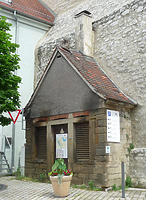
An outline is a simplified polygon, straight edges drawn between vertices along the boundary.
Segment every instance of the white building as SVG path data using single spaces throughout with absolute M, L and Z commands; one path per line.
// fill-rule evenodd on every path
M 53 24 L 55 17 L 55 13 L 51 10 L 40 0 L 23 0 L 25 1 L 19 0 L 0 0 L 0 16 L 6 16 L 8 21 L 8 22 L 12 24 L 11 31 L 12 37 L 12 41 L 20 45 L 16 53 L 20 56 L 21 61 L 20 62 L 20 69 L 16 72 L 22 79 L 19 90 L 21 95 L 20 99 L 21 103 L 21 110 L 25 106 L 29 99 L 34 89 L 35 59 L 35 49 L 39 41 L 43 37 Z M 0 127 L 0 151 L 5 151 L 6 156 L 9 163 L 12 168 L 16 171 L 20 163 L 22 168 L 24 165 L 24 158 L 25 150 L 24 152 L 25 136 L 25 121 L 22 126 L 22 111 L 16 123 L 11 122 L 9 126 L 4 127 Z M 15 120 L 15 118 L 17 113 L 12 113 Z

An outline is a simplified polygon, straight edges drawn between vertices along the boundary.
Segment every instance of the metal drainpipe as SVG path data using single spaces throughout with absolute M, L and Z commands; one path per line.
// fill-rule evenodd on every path
M 18 37 L 17 39 L 18 33 L 18 20 L 16 10 L 14 11 L 14 15 L 16 22 L 15 36 L 15 43 L 17 43 L 17 41 Z
M 12 123 L 12 154 L 11 163 L 11 167 L 12 173 L 14 170 L 14 165 L 15 151 L 15 125 L 16 124 Z
M 12 123 L 12 152 L 11 163 L 12 173 L 14 169 L 14 165 L 15 153 L 15 125 L 16 124 Z M 14 14 L 14 17 L 16 21 L 15 36 L 15 43 L 17 43 L 18 39 L 18 22 L 16 10 L 15 10 L 13 14 Z M 17 75 L 17 71 L 15 71 L 14 74 Z M 17 49 L 16 52 L 17 54 Z
M 18 20 L 16 10 L 14 12 L 14 17 L 16 22 L 15 35 L 15 42 L 17 45 L 18 41 Z M 16 54 L 18 54 L 18 49 L 16 49 Z M 17 71 L 13 72 L 16 74 L 14 75 L 17 75 Z

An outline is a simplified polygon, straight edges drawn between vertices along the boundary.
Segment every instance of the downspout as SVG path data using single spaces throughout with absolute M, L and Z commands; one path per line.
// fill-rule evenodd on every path
M 14 12 L 14 17 L 16 22 L 15 33 L 15 39 L 14 41 L 17 45 L 18 43 L 18 20 L 16 10 Z M 16 54 L 18 54 L 18 49 L 16 47 Z M 14 74 L 17 75 L 17 71 L 15 71 Z
M 12 150 L 11 165 L 11 169 L 13 173 L 14 167 L 15 153 L 15 125 L 16 124 L 12 123 Z M 17 45 L 18 39 L 18 22 L 16 10 L 15 10 L 13 14 L 14 14 L 15 22 L 16 20 L 15 35 L 15 41 L 14 41 Z M 15 71 L 14 74 L 17 75 L 17 71 Z M 16 53 L 17 55 L 18 51 L 16 48 Z
M 15 42 L 17 45 L 18 39 L 18 20 L 16 10 L 14 12 L 14 17 L 16 22 L 15 35 Z

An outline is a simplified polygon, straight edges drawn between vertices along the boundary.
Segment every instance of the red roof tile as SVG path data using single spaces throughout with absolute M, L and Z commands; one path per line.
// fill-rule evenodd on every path
M 81 53 L 74 52 L 67 50 L 63 48 L 59 48 L 60 51 L 65 57 L 77 70 L 80 74 L 87 82 L 96 93 L 101 95 L 102 96 L 106 99 L 110 99 L 120 101 L 131 104 L 136 104 L 136 102 L 124 94 L 113 82 L 106 74 L 98 65 L 94 59 L 90 57 L 86 56 Z
M 21 14 L 29 16 L 34 18 L 34 16 L 37 20 L 49 23 L 53 23 L 55 19 L 55 16 L 45 7 L 38 1 L 40 0 L 12 0 L 12 2 L 11 4 L 0 2 L 0 7 L 5 7 L 6 9 L 10 9 L 15 10 L 19 13 L 21 13 Z
M 101 68 L 97 65 L 96 61 L 92 58 L 84 55 L 82 53 L 70 51 L 67 49 L 61 47 L 57 47 L 54 51 L 54 52 L 46 68 L 45 69 L 43 74 L 28 103 L 25 108 L 25 110 L 26 110 L 33 100 L 42 82 L 46 75 L 53 60 L 54 59 L 57 52 L 60 52 L 62 55 L 70 64 L 87 84 L 90 88 L 94 92 L 102 98 L 106 100 L 107 99 L 109 99 L 126 103 L 134 105 L 138 104 L 134 100 L 124 94 L 112 81 Z

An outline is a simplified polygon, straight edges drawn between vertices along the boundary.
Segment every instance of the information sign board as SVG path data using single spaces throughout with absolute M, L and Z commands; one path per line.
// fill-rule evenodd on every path
M 120 122 L 119 113 L 118 111 L 108 110 L 107 111 L 107 142 L 120 142 Z
M 67 134 L 65 133 L 63 134 L 56 134 L 56 158 L 68 158 L 67 145 Z

